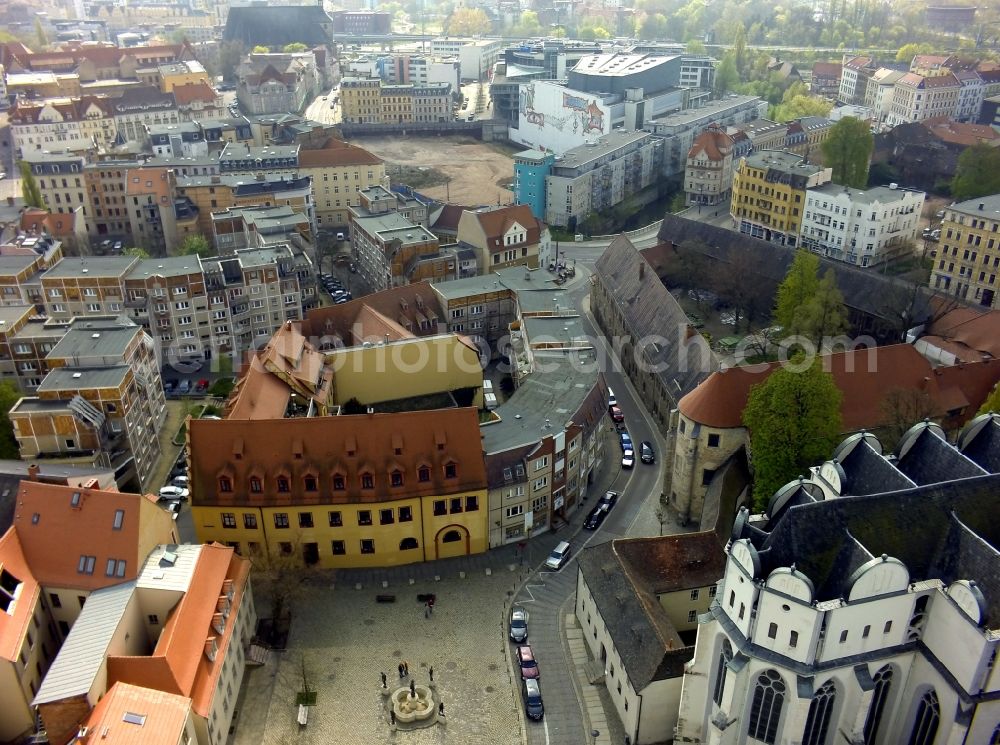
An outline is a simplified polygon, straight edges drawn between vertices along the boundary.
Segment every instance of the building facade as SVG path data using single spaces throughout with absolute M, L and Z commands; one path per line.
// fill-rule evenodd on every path
M 711 206 L 726 205 L 730 202 L 733 176 L 733 139 L 720 128 L 712 127 L 698 136 L 687 156 L 684 179 L 685 189 L 685 200 L 687 205 Z
M 958 106 L 963 87 L 962 83 L 952 74 L 927 77 L 913 73 L 907 73 L 897 80 L 894 86 L 892 99 L 886 119 L 887 126 L 894 127 L 905 123 L 916 122 L 939 117 L 954 117 L 958 110 Z
M 941 226 L 940 246 L 930 278 L 930 286 L 961 299 L 991 308 L 998 308 L 997 278 L 1000 270 L 1000 194 L 954 203 L 947 208 Z
M 475 250 L 480 273 L 486 274 L 512 266 L 538 267 L 542 256 L 548 254 L 549 234 L 544 224 L 533 216 L 527 204 L 464 211 L 458 223 L 457 241 Z
M 447 122 L 452 120 L 451 86 L 446 83 L 407 84 L 387 85 L 380 78 L 369 79 L 349 77 L 342 79 L 340 87 L 342 116 L 345 123 L 364 124 L 391 124 Z

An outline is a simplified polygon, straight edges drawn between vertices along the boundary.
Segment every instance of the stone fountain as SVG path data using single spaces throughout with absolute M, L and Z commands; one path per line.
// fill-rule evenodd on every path
M 388 703 L 395 715 L 397 729 L 415 729 L 427 727 L 436 723 L 438 719 L 438 709 L 434 697 L 432 689 L 428 686 L 411 683 L 410 686 L 400 688 L 394 691 L 388 699 Z

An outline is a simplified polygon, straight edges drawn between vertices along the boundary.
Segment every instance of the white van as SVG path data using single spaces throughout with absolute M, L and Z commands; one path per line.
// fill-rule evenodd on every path
M 613 391 L 609 386 L 608 391 L 608 407 L 617 406 L 617 400 Z
M 489 393 L 493 393 L 494 389 L 492 381 L 489 379 L 483 379 L 483 388 L 484 394 Z
M 556 546 L 550 554 L 545 563 L 548 568 L 555 570 L 560 569 L 569 559 L 571 551 L 570 544 L 566 541 L 562 541 Z
M 496 397 L 493 393 L 487 392 L 484 395 L 484 402 L 485 408 L 491 411 L 498 407 L 498 402 Z

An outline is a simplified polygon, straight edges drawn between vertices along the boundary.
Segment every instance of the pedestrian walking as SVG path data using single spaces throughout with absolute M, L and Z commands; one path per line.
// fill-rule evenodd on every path
M 434 669 L 432 665 L 429 669 L 429 676 L 430 682 L 433 682 L 434 678 Z
M 412 678 L 410 681 L 410 694 L 411 698 L 415 698 L 416 697 L 415 690 L 415 682 Z
M 401 662 L 398 666 L 398 671 L 399 677 L 401 680 L 404 676 L 404 666 Z
M 386 673 L 382 672 L 381 673 L 381 681 L 383 689 L 387 689 L 387 677 Z
M 445 716 L 445 707 L 443 702 L 440 702 L 438 708 L 440 718 Z
M 430 614 L 430 607 L 429 603 L 425 603 L 425 619 L 429 618 Z
M 390 709 L 390 717 L 391 725 L 394 726 L 396 725 L 396 716 L 393 710 Z
M 435 596 L 431 595 L 428 600 L 428 608 L 430 613 L 433 614 L 434 604 L 435 600 Z
M 403 666 L 404 677 L 408 677 L 409 675 L 409 667 L 408 662 L 404 660 L 402 664 Z

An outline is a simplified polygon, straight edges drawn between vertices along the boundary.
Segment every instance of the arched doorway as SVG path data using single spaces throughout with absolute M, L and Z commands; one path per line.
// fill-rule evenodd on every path
M 440 559 L 468 555 L 470 539 L 468 530 L 464 527 L 459 525 L 451 525 L 443 528 L 438 532 L 435 538 L 436 558 Z

